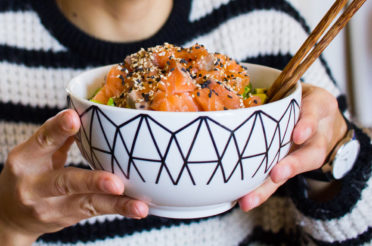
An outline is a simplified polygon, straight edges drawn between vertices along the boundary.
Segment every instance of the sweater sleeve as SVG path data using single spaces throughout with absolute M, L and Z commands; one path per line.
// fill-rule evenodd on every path
M 371 139 L 360 129 L 354 125 L 356 132 L 356 136 L 362 146 L 357 160 L 352 170 L 342 179 L 341 188 L 338 194 L 332 200 L 325 202 L 319 202 L 309 199 L 306 195 L 306 184 L 304 178 L 300 175 L 292 179 L 288 184 L 290 194 L 296 208 L 297 221 L 309 238 L 313 239 L 319 245 L 323 244 L 352 245 L 359 245 L 370 241 L 372 237 L 372 178 L 371 174 L 372 168 L 372 150 Z
M 340 245 L 357 245 L 368 242 L 372 239 L 372 197 L 372 146 L 370 137 L 354 124 L 351 124 L 356 132 L 356 136 L 359 141 L 361 146 L 359 154 L 353 169 L 342 179 L 340 192 L 331 200 L 327 202 L 317 202 L 307 197 L 306 186 L 306 182 L 303 176 L 299 175 L 291 180 L 288 184 L 289 192 L 296 209 L 296 221 L 308 238 L 315 241 L 316 245 L 331 245 L 335 244 Z M 338 100 L 340 111 L 344 114 L 345 118 L 349 118 L 349 113 L 347 107 L 346 96 L 340 92 L 331 72 L 323 58 L 320 58 L 305 74 L 302 79 L 306 83 L 310 83 L 323 88 L 332 93 Z

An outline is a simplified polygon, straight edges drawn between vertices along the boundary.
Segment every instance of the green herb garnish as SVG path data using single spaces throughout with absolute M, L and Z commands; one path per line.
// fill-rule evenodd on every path
M 247 99 L 251 96 L 252 92 L 252 85 L 250 84 L 246 86 L 245 85 L 244 91 L 242 97 L 243 95 L 243 99 Z
M 110 97 L 107 103 L 108 106 L 115 106 L 114 99 L 111 97 Z
M 89 101 L 100 104 L 102 103 L 93 99 L 92 99 Z

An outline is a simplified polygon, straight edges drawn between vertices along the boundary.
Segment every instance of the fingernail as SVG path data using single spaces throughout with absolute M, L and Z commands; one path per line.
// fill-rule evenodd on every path
M 108 193 L 116 193 L 118 189 L 115 183 L 110 180 L 106 179 L 103 182 L 102 187 L 103 191 L 107 192 Z
M 302 134 L 302 136 L 301 140 L 304 141 L 305 141 L 310 137 L 311 133 L 311 128 L 306 128 Z
M 260 202 L 260 200 L 258 196 L 254 195 L 253 196 L 249 198 L 249 209 L 252 209 L 258 206 Z
M 71 131 L 73 128 L 73 124 L 71 119 L 72 118 L 68 116 L 68 113 L 64 112 L 62 114 L 62 124 L 63 124 L 62 126 L 65 131 Z
M 145 207 L 141 205 L 136 205 L 138 206 L 134 206 L 133 213 L 134 211 L 133 216 L 133 218 L 142 218 L 146 216 L 147 212 L 147 208 L 145 208 Z
M 289 166 L 287 165 L 283 165 L 280 169 L 280 171 L 278 175 L 279 177 L 277 183 L 282 182 L 286 180 L 290 177 L 291 174 L 291 170 Z

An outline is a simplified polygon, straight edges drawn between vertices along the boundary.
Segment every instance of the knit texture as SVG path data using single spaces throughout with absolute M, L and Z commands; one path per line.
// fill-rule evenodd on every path
M 29 137 L 46 120 L 66 107 L 66 95 L 65 88 L 70 79 L 82 72 L 93 67 L 120 62 L 125 56 L 138 50 L 167 42 L 188 47 L 197 42 L 205 45 L 210 52 L 220 52 L 240 61 L 256 63 L 282 69 L 307 37 L 310 31 L 301 15 L 290 2 L 282 0 L 269 1 L 263 0 L 195 0 L 191 1 L 175 0 L 172 12 L 163 27 L 153 36 L 143 41 L 128 43 L 114 43 L 96 39 L 83 32 L 68 21 L 59 10 L 54 0 L 1 0 L 0 5 L 0 171 L 11 149 Z M 238 207 L 219 215 L 201 219 L 181 220 L 161 218 L 152 216 L 142 220 L 132 220 L 118 215 L 100 216 L 89 219 L 55 233 L 47 234 L 39 238 L 35 245 L 221 245 L 303 245 L 307 244 L 326 245 L 372 245 L 372 187 L 371 170 L 372 150 L 370 138 L 356 128 L 358 138 L 363 146 L 354 169 L 344 178 L 341 193 L 333 200 L 326 203 L 316 203 L 305 196 L 305 185 L 301 176 L 296 177 L 283 187 L 261 206 L 245 214 Z M 303 76 L 303 81 L 324 88 L 337 97 L 341 111 L 347 113 L 346 97 L 339 90 L 325 61 L 321 56 Z M 89 168 L 74 144 L 69 154 L 66 166 Z

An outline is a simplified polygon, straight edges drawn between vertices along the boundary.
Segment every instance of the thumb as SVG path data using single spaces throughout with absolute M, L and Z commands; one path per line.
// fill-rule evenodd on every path
M 52 156 L 60 147 L 62 147 L 68 138 L 74 135 L 78 132 L 80 126 L 80 122 L 79 117 L 75 111 L 69 109 L 60 112 L 55 116 L 46 121 L 34 134 L 33 136 L 26 141 L 23 145 L 23 154 L 29 158 L 35 157 L 40 160 L 44 157 L 48 158 Z

